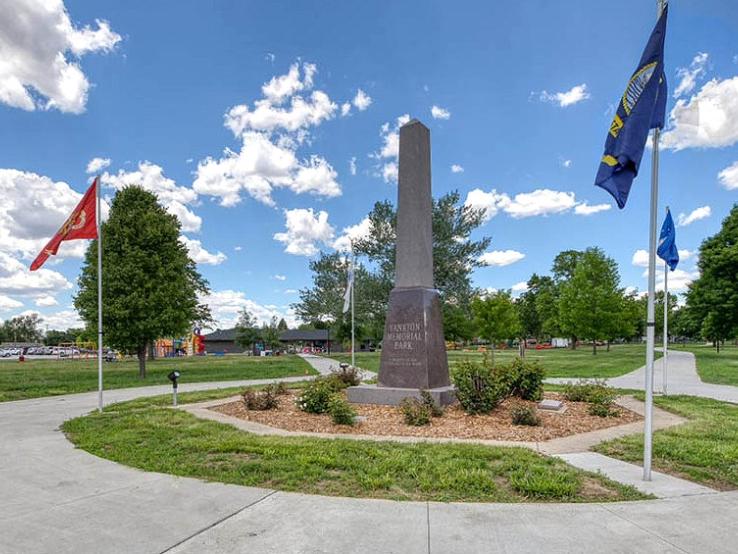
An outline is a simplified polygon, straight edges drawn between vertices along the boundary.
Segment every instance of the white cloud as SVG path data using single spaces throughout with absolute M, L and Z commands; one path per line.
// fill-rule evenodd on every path
M 71 310 L 63 310 L 56 312 L 43 314 L 35 310 L 27 310 L 17 315 L 27 315 L 38 314 L 42 320 L 42 324 L 50 329 L 59 330 L 66 330 L 70 328 L 83 328 L 85 325 L 76 310 L 69 309 Z
M 590 205 L 586 202 L 582 202 L 577 204 L 574 211 L 578 215 L 583 215 L 585 216 L 594 214 L 599 212 L 606 211 L 611 209 L 611 205 L 606 203 L 593 205 Z
M 351 250 L 352 241 L 363 238 L 368 237 L 371 231 L 371 222 L 367 216 L 362 221 L 355 225 L 344 228 L 340 237 L 335 240 L 333 244 L 333 248 L 339 251 L 346 252 L 350 252 Z
M 284 210 L 286 231 L 274 234 L 274 239 L 285 244 L 285 252 L 295 255 L 312 256 L 318 253 L 319 249 L 316 243 L 330 244 L 334 235 L 334 229 L 328 222 L 328 212 L 322 211 L 315 214 L 312 209 L 299 209 Z
M 49 307 L 53 306 L 58 305 L 58 302 L 54 296 L 46 294 L 36 297 L 34 301 L 36 306 L 41 307 Z
M 28 266 L 7 253 L 0 251 L 0 294 L 6 294 L 24 296 L 38 296 L 46 294 L 51 294 L 72 288 L 72 284 L 61 274 L 53 270 L 42 268 L 32 273 Z
M 386 183 L 397 182 L 398 174 L 399 140 L 399 128 L 410 121 L 410 117 L 407 113 L 398 117 L 394 125 L 387 122 L 383 124 L 380 130 L 380 135 L 382 139 L 382 146 L 379 152 L 370 155 L 381 162 L 380 174 Z
M 106 172 L 101 175 L 103 185 L 119 190 L 131 185 L 137 185 L 156 195 L 158 199 L 168 212 L 178 217 L 182 226 L 182 230 L 186 232 L 199 232 L 203 220 L 186 206 L 197 203 L 197 192 L 191 188 L 177 185 L 175 181 L 164 176 L 162 167 L 147 161 L 139 162 L 138 170 L 130 171 L 119 170 L 117 174 L 113 174 Z
M 341 117 L 345 117 L 349 115 L 351 111 L 351 103 L 349 102 L 345 102 L 341 104 Z
M 99 19 L 95 21 L 96 29 L 88 25 L 79 29 L 73 24 L 62 0 L 50 0 L 43 2 L 32 0 L 14 0 L 11 4 L 4 1 L 0 23 L 0 101 L 10 106 L 30 111 L 37 109 L 58 109 L 59 111 L 78 114 L 84 112 L 90 85 L 79 64 L 79 58 L 88 52 L 110 52 L 122 38 L 112 31 L 108 23 Z
M 297 149 L 310 142 L 309 129 L 333 118 L 338 107 L 324 91 L 314 90 L 307 99 L 297 93 L 312 90 L 314 76 L 317 70 L 314 64 L 294 64 L 286 75 L 276 76 L 261 88 L 265 97 L 254 102 L 253 110 L 246 103 L 231 108 L 225 117 L 225 124 L 242 143 L 239 152 L 226 147 L 221 158 L 208 157 L 198 163 L 193 188 L 199 194 L 219 197 L 221 205 L 228 207 L 241 202 L 241 192 L 245 192 L 257 201 L 273 207 L 272 191 L 276 187 L 284 187 L 296 192 L 332 197 L 342 194 L 336 172 L 328 161 L 317 155 L 311 155 L 302 160 L 298 160 Z
M 503 206 L 503 210 L 514 218 L 522 218 L 543 215 L 554 214 L 568 211 L 576 205 L 575 195 L 571 192 L 566 192 L 556 191 L 549 189 L 538 189 L 532 192 L 516 194 L 511 201 Z
M 277 274 L 276 274 L 272 277 L 275 279 L 281 281 L 286 281 L 287 277 L 283 275 Z
M 503 193 L 499 193 L 493 188 L 489 193 L 477 188 L 468 193 L 465 201 L 465 205 L 477 209 L 484 209 L 484 221 L 488 221 L 492 218 L 507 205 L 511 202 L 509 196 Z
M 673 94 L 674 98 L 678 98 L 683 95 L 689 93 L 695 88 L 697 81 L 700 77 L 704 76 L 709 55 L 704 52 L 699 52 L 694 57 L 689 67 L 682 67 L 678 68 L 676 73 L 680 80 Z
M 649 263 L 649 255 L 648 251 L 643 249 L 639 249 L 634 253 L 631 261 L 634 266 L 641 267 L 648 267 Z
M 464 169 L 461 165 L 457 164 L 452 164 L 451 167 L 451 171 L 456 174 L 465 172 L 464 171 Z
M 241 309 L 246 308 L 256 319 L 259 324 L 268 323 L 272 317 L 284 318 L 290 327 L 297 326 L 298 321 L 291 309 L 283 310 L 276 306 L 266 306 L 247 298 L 243 292 L 232 290 L 221 290 L 202 297 L 201 301 L 210 307 L 212 315 L 216 321 L 215 327 L 226 329 L 234 327 L 238 320 Z
M 240 251 L 242 250 L 242 246 L 239 245 L 234 247 L 234 251 Z
M 354 155 L 349 161 L 349 170 L 351 175 L 354 176 L 356 175 L 357 171 L 356 161 L 356 157 Z
M 358 89 L 356 94 L 351 103 L 360 111 L 364 111 L 373 103 L 373 99 L 361 89 Z
M 0 311 L 7 311 L 14 310 L 23 306 L 23 303 L 4 295 L 0 295 Z
M 694 210 L 688 214 L 682 213 L 679 214 L 677 220 L 677 225 L 681 227 L 687 226 L 694 222 L 710 217 L 711 213 L 711 206 L 703 206 Z
M 111 162 L 111 158 L 106 158 L 94 157 L 88 164 L 86 170 L 87 174 L 93 174 L 97 173 L 103 169 L 107 168 Z
M 561 165 L 565 168 L 571 168 L 573 163 L 572 160 L 568 159 L 565 159 L 561 160 Z
M 527 291 L 528 289 L 528 285 L 526 281 L 522 281 L 515 284 L 511 287 L 512 292 L 514 293 L 518 293 L 519 294 Z
M 439 119 L 446 120 L 450 119 L 451 115 L 450 111 L 434 104 L 431 108 L 431 114 L 434 119 Z
M 545 90 L 540 93 L 539 98 L 541 101 L 559 105 L 561 107 L 567 107 L 578 103 L 591 97 L 587 89 L 587 86 L 584 82 L 583 84 L 577 85 L 567 91 L 551 93 Z
M 284 294 L 296 294 L 300 291 L 296 289 L 285 289 L 284 292 Z
M 218 265 L 222 263 L 227 259 L 226 255 L 219 251 L 214 254 L 206 250 L 202 245 L 201 241 L 188 238 L 182 234 L 179 238 L 182 243 L 188 248 L 190 258 L 197 264 L 210 265 Z
M 684 261 L 691 258 L 695 253 L 695 252 L 685 249 L 679 249 L 678 252 L 680 259 L 680 261 Z
M 699 277 L 699 271 L 686 271 L 678 268 L 673 271 L 669 271 L 668 278 L 668 286 L 669 292 L 685 291 L 690 283 Z M 656 271 L 656 290 L 664 290 L 664 271 Z M 647 277 L 647 269 L 642 276 Z
M 718 175 L 719 182 L 728 190 L 733 190 L 738 189 L 738 160 L 731 165 L 720 171 Z
M 522 253 L 514 250 L 505 250 L 503 251 L 494 251 L 486 252 L 480 256 L 479 261 L 483 264 L 489 266 L 503 267 L 517 262 L 521 260 L 526 256 Z
M 713 79 L 704 84 L 698 93 L 686 100 L 682 98 L 678 100 L 670 113 L 668 129 L 661 135 L 661 144 L 664 148 L 678 150 L 689 148 L 716 148 L 729 146 L 738 142 L 738 76 L 723 80 Z

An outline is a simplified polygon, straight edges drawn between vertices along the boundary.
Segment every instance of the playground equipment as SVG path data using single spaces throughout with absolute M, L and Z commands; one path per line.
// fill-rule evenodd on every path
M 93 341 L 78 341 L 76 342 L 62 342 L 58 344 L 53 351 L 58 359 L 74 359 L 78 360 L 83 359 L 97 359 L 96 343 Z

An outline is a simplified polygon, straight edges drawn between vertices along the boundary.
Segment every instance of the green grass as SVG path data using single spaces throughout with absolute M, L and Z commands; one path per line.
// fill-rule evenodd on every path
M 566 349 L 530 350 L 526 351 L 526 358 L 539 361 L 546 371 L 546 377 L 599 378 L 617 377 L 637 369 L 645 364 L 645 345 L 613 345 L 608 353 L 604 347 L 598 348 L 598 353 L 593 356 L 591 347 L 581 347 L 576 350 Z M 359 367 L 376 372 L 379 368 L 379 352 L 373 353 L 356 353 L 356 362 Z M 448 351 L 448 357 L 451 368 L 460 360 L 468 358 L 481 359 L 483 355 L 476 352 Z M 506 363 L 517 355 L 517 350 L 495 351 L 495 362 Z M 351 357 L 350 353 L 331 354 L 330 357 L 338 361 L 350 363 Z
M 677 350 L 686 350 L 695 354 L 698 374 L 703 381 L 708 383 L 732 385 L 738 386 L 738 347 L 732 345 L 721 347 L 719 354 L 712 346 L 700 345 L 689 345 L 687 346 L 673 346 L 669 348 Z
M 167 395 L 109 406 L 102 414 L 95 413 L 65 422 L 62 428 L 72 442 L 90 453 L 141 469 L 228 483 L 316 494 L 410 500 L 500 502 L 553 501 L 615 501 L 647 498 L 634 489 L 611 482 L 601 476 L 580 471 L 557 459 L 544 457 L 528 449 L 444 444 L 412 444 L 366 441 L 256 436 L 227 425 L 199 419 L 185 412 L 164 407 L 170 400 Z M 196 401 L 233 394 L 237 389 L 180 395 L 180 402 Z
M 168 384 L 167 374 L 175 368 L 182 372 L 181 383 L 196 382 L 275 378 L 316 373 L 308 363 L 296 356 L 262 357 L 232 356 L 219 357 L 195 357 L 157 360 L 147 363 L 147 377 L 143 379 L 138 378 L 138 365 L 135 359 L 104 364 L 104 387 L 109 389 L 164 384 Z M 97 360 L 55 360 L 30 360 L 23 363 L 7 360 L 0 362 L 0 401 L 5 401 L 92 391 L 97 389 Z
M 681 396 L 670 396 L 654 398 L 655 405 L 691 419 L 687 424 L 659 431 L 654 434 L 653 451 L 653 466 L 656 470 L 672 474 L 718 489 L 725 490 L 738 488 L 738 406 L 709 399 Z M 600 444 L 594 449 L 603 454 L 631 462 L 642 463 L 643 453 L 643 435 L 633 435 Z

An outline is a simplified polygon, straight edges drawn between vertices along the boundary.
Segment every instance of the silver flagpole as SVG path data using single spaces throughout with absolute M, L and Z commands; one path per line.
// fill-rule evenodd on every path
M 667 396 L 667 382 L 668 360 L 668 280 L 668 272 L 669 270 L 668 265 L 665 261 L 664 266 L 664 305 L 663 338 L 663 394 Z
M 644 452 L 643 459 L 643 480 L 651 481 L 652 449 L 653 421 L 654 351 L 655 341 L 655 311 L 654 306 L 655 286 L 657 231 L 658 186 L 659 164 L 659 147 L 660 129 L 656 128 L 653 133 L 653 142 L 651 188 L 650 212 L 649 247 L 648 296 L 647 309 L 647 344 L 645 382 Z M 662 0 L 657 0 L 657 20 L 661 15 L 664 5 Z
M 102 240 L 101 221 L 100 178 L 98 174 L 96 181 L 96 220 L 98 240 L 97 248 L 98 260 L 97 277 L 98 275 L 98 394 L 98 410 L 102 413 L 103 407 L 103 359 L 102 355 L 103 349 L 102 299 Z
M 351 363 L 352 367 L 356 367 L 355 364 L 355 320 L 354 297 L 355 283 L 356 279 L 355 268 L 355 254 L 352 259 L 352 264 L 351 268 L 353 276 L 351 283 L 351 292 L 350 290 L 351 298 L 351 351 Z

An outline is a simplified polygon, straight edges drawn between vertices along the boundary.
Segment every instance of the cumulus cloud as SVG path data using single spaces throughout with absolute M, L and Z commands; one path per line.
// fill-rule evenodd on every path
M 231 328 L 235 326 L 238 320 L 240 313 L 244 307 L 254 316 L 259 324 L 268 323 L 273 317 L 284 318 L 290 327 L 296 326 L 299 322 L 291 309 L 286 309 L 271 305 L 262 305 L 247 297 L 242 291 L 229 290 L 214 291 L 200 299 L 204 304 L 208 305 L 215 320 L 214 327 L 225 328 Z
M 486 252 L 480 256 L 479 260 L 483 265 L 501 267 L 513 264 L 521 260 L 526 256 L 522 253 L 514 250 L 506 250 L 502 251 L 494 251 Z
M 574 192 L 566 192 L 547 189 L 537 189 L 531 192 L 517 194 L 512 197 L 505 193 L 501 193 L 494 189 L 488 192 L 477 188 L 469 192 L 465 201 L 465 205 L 484 210 L 484 220 L 487 221 L 502 211 L 516 219 L 545 215 L 564 213 L 573 210 L 576 215 L 589 215 L 610 209 L 610 204 L 590 205 L 586 202 L 577 202 Z
M 631 262 L 634 266 L 647 268 L 649 264 L 649 254 L 647 250 L 643 249 L 639 249 L 634 252 Z M 678 252 L 681 263 L 693 257 L 694 252 L 686 249 L 679 249 Z M 659 262 L 657 257 L 657 265 Z
M 526 281 L 522 281 L 515 284 L 511 287 L 512 292 L 518 294 L 526 292 L 528 289 L 528 285 Z
M 111 158 L 106 158 L 94 157 L 88 164 L 86 170 L 87 174 L 94 174 L 108 167 L 111 162 Z
M 106 21 L 96 19 L 94 28 L 89 25 L 79 28 L 74 25 L 62 0 L 50 0 L 43 2 L 32 0 L 14 0 L 12 4 L 4 3 L 3 14 L 0 21 L 0 102 L 26 111 L 56 109 L 62 112 L 78 114 L 85 110 L 90 85 L 79 64 L 79 58 L 87 53 L 111 51 L 122 38 L 114 32 Z
M 510 203 L 510 199 L 508 195 L 503 193 L 498 193 L 495 188 L 488 192 L 477 188 L 472 190 L 468 193 L 465 201 L 465 205 L 476 209 L 480 209 L 484 211 L 483 215 L 484 221 L 488 221 L 494 217 L 500 211 L 504 209 L 504 207 Z
M 349 170 L 351 175 L 354 176 L 356 175 L 357 171 L 356 161 L 356 157 L 354 155 L 349 161 Z
M 23 303 L 4 295 L 0 295 L 0 311 L 4 312 L 5 311 L 9 311 L 14 310 L 23 306 Z
M 281 281 L 286 281 L 287 277 L 285 275 L 277 274 L 276 274 L 272 277 L 275 279 Z
M 54 296 L 47 294 L 37 296 L 34 300 L 35 305 L 39 307 L 49 307 L 54 306 L 59 304 L 57 300 Z
M 220 198 L 221 205 L 228 207 L 239 204 L 242 191 L 256 200 L 270 206 L 275 205 L 272 195 L 274 188 L 287 188 L 297 193 L 305 193 L 332 198 L 341 194 L 336 172 L 329 162 L 319 155 L 310 155 L 303 159 L 298 159 L 298 149 L 309 142 L 310 129 L 334 117 L 338 107 L 324 91 L 313 90 L 316 65 L 303 63 L 303 65 L 293 64 L 287 74 L 274 77 L 262 87 L 263 98 L 254 102 L 253 108 L 246 104 L 234 106 L 226 113 L 225 124 L 241 142 L 240 150 L 224 149 L 222 157 L 208 157 L 198 163 L 193 188 L 196 193 Z M 310 92 L 309 96 L 300 95 Z
M 679 214 L 677 220 L 677 226 L 683 227 L 700 220 L 710 217 L 711 213 L 711 206 L 704 206 L 697 208 L 688 214 L 682 213 Z
M 574 210 L 575 214 L 585 216 L 594 214 L 600 212 L 609 210 L 612 206 L 606 203 L 593 205 L 589 205 L 586 201 L 581 203 L 577 204 Z
M 373 99 L 361 89 L 358 89 L 356 94 L 351 103 L 360 111 L 364 111 L 373 103 Z
M 457 164 L 452 164 L 451 167 L 451 171 L 456 174 L 465 172 L 464 171 L 464 169 L 461 165 Z
M 308 209 L 299 209 L 284 210 L 286 231 L 274 234 L 274 239 L 285 244 L 285 252 L 293 255 L 312 256 L 318 253 L 319 249 L 318 244 L 330 245 L 334 235 L 334 229 L 328 222 L 328 213 L 324 211 L 314 213 L 312 208 Z
M 333 248 L 339 251 L 348 252 L 352 251 L 352 241 L 368 237 L 371 231 L 371 222 L 367 216 L 362 221 L 355 225 L 346 227 L 343 230 L 341 235 L 333 242 Z
M 573 163 L 572 160 L 568 159 L 562 159 L 561 162 L 562 167 L 567 168 L 571 168 Z
M 583 84 L 577 85 L 566 91 L 552 93 L 545 90 L 541 91 L 539 97 L 540 101 L 549 103 L 556 104 L 560 107 L 567 107 L 573 105 L 590 98 L 590 94 L 587 89 L 587 86 L 584 82 Z
M 101 175 L 101 181 L 104 185 L 119 191 L 129 185 L 137 185 L 156 195 L 158 199 L 168 212 L 178 217 L 184 232 L 198 232 L 202 224 L 202 219 L 186 206 L 196 204 L 198 195 L 192 188 L 177 185 L 175 181 L 165 176 L 162 167 L 147 161 L 139 162 L 138 170 L 132 171 L 119 170 L 117 174 L 113 174 L 106 172 Z
M 720 171 L 718 175 L 718 179 L 722 186 L 729 190 L 733 190 L 738 189 L 738 160 L 731 165 Z
M 205 265 L 218 265 L 222 263 L 227 259 L 226 255 L 219 251 L 214 254 L 206 250 L 202 245 L 201 241 L 188 238 L 182 234 L 179 239 L 187 247 L 190 257 L 195 263 Z
M 379 151 L 370 156 L 380 161 L 380 168 L 379 175 L 381 175 L 385 182 L 390 183 L 397 182 L 398 174 L 399 140 L 399 128 L 410 121 L 410 114 L 405 114 L 398 117 L 393 125 L 387 122 L 382 125 L 380 129 L 380 136 L 382 140 L 382 145 Z
M 63 331 L 72 328 L 83 328 L 85 324 L 76 311 L 72 309 L 49 313 L 41 313 L 35 310 L 27 310 L 17 315 L 27 315 L 38 314 L 44 325 L 51 329 Z
M 689 67 L 681 67 L 677 69 L 677 76 L 680 80 L 673 94 L 674 98 L 678 98 L 683 95 L 689 93 L 695 88 L 698 79 L 704 76 L 709 55 L 704 52 L 698 52 L 694 57 Z
M 431 114 L 434 119 L 439 119 L 446 120 L 450 119 L 451 115 L 450 111 L 434 104 L 431 108 Z
M 28 266 L 7 253 L 0 251 L 0 294 L 19 296 L 38 296 L 55 293 L 72 288 L 72 284 L 61 274 L 53 270 L 42 268 L 33 272 L 29 270 Z
M 670 112 L 668 128 L 661 136 L 661 144 L 664 148 L 678 150 L 689 148 L 716 148 L 729 146 L 738 142 L 738 76 L 723 80 L 713 79 L 704 84 L 698 93 L 688 99 L 680 98 Z

